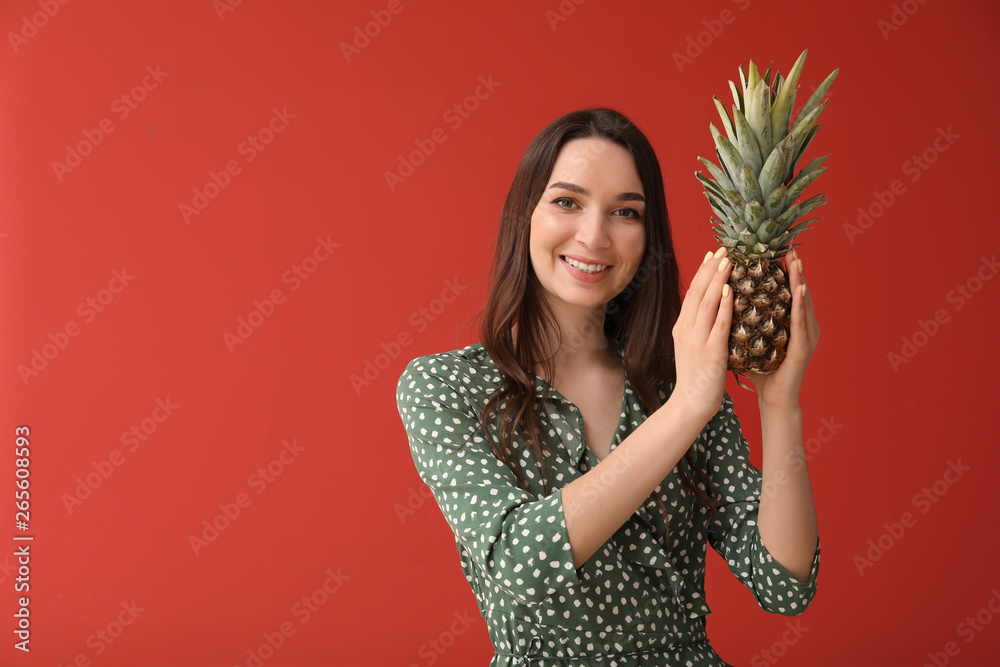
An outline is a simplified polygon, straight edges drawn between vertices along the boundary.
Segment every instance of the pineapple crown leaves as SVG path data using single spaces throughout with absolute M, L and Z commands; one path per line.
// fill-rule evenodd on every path
M 739 70 L 740 83 L 729 82 L 734 102 L 730 113 L 717 97 L 712 97 L 721 121 L 722 132 L 710 122 L 718 164 L 701 157 L 697 158 L 708 170 L 710 177 L 699 171 L 694 172 L 703 186 L 713 212 L 718 218 L 710 218 L 720 244 L 749 256 L 778 257 L 797 245 L 790 242 L 818 218 L 794 225 L 802 217 L 827 202 L 823 193 L 796 204 L 806 187 L 826 170 L 821 165 L 830 155 L 814 159 L 796 174 L 794 169 L 821 125 L 817 121 L 828 103 L 823 99 L 839 72 L 835 70 L 817 87 L 792 121 L 792 115 L 799 79 L 809 50 L 803 50 L 785 78 L 769 64 L 762 77 L 753 60 L 745 71 L 741 64 Z

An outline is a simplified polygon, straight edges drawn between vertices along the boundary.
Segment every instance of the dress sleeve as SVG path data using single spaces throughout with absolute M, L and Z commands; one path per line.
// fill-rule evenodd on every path
M 460 546 L 487 578 L 523 604 L 540 603 L 579 578 L 576 571 L 563 513 L 561 488 L 543 497 L 519 486 L 513 473 L 494 453 L 479 427 L 477 414 L 460 389 L 459 371 L 454 364 L 429 356 L 416 358 L 407 365 L 397 384 L 397 407 L 408 437 L 411 454 L 421 480 L 428 486 Z M 538 471 L 522 471 L 526 477 Z
M 800 583 L 770 554 L 762 542 L 757 523 L 762 479 L 762 473 L 749 462 L 749 446 L 743 435 L 729 395 L 725 393 L 720 411 L 708 426 L 707 462 L 708 472 L 717 486 L 717 513 L 709 525 L 708 535 L 709 543 L 726 561 L 730 569 L 745 586 L 750 589 L 758 603 L 765 611 L 794 617 L 804 612 L 815 595 L 820 553 L 818 540 L 808 580 Z

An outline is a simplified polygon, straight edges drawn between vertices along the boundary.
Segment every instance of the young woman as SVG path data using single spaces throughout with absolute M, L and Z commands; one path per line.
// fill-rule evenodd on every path
M 706 545 L 711 544 L 765 611 L 793 616 L 802 613 L 815 595 L 820 553 L 814 506 L 803 449 L 799 388 L 820 334 L 798 258 L 786 258 L 793 295 L 789 349 L 776 373 L 750 376 L 757 391 L 763 442 L 762 472 L 748 462 L 748 447 L 725 386 L 733 297 L 726 283 L 730 268 L 724 250 L 708 252 L 681 301 L 659 162 L 645 136 L 624 115 L 601 107 L 570 113 L 549 124 L 530 144 L 520 163 L 501 215 L 489 293 L 481 319 L 481 344 L 411 360 L 397 384 L 397 404 L 418 473 L 431 490 L 455 536 L 461 566 L 475 595 L 496 652 L 489 667 L 598 665 L 624 667 L 725 666 L 707 640 L 704 584 Z

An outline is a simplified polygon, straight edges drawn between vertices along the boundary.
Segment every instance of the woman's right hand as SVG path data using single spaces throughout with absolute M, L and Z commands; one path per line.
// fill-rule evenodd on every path
M 709 252 L 693 278 L 672 331 L 677 379 L 672 397 L 677 396 L 700 420 L 703 416 L 706 423 L 720 408 L 724 392 L 728 362 L 728 344 L 733 311 L 733 294 L 727 283 L 732 268 L 725 248 L 719 248 L 715 254 Z

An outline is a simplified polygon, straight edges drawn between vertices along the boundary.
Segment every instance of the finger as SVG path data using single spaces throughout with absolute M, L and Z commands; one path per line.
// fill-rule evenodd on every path
M 697 333 L 697 340 L 704 341 L 708 339 L 712 329 L 717 323 L 721 303 L 723 299 L 723 291 L 727 284 L 732 268 L 732 264 L 727 256 L 715 263 L 716 268 L 705 291 L 699 306 L 694 326 Z M 730 293 L 725 298 L 732 299 L 731 290 L 726 290 Z M 733 301 L 729 300 L 730 309 Z M 709 265 L 714 263 L 709 261 Z
M 677 321 L 687 322 L 695 319 L 697 309 L 713 276 L 713 271 L 717 269 L 722 257 L 726 254 L 726 248 L 719 248 L 714 252 L 707 253 L 691 281 L 690 285 L 684 296 L 680 313 Z
M 820 333 L 820 329 L 818 323 L 814 310 L 812 294 L 812 290 L 803 282 L 803 287 L 805 291 L 803 302 L 806 325 L 813 347 L 818 343 Z
M 790 336 L 789 347 L 802 346 L 804 350 L 809 348 L 808 332 L 805 325 L 804 302 L 802 291 L 804 285 L 801 272 L 801 262 L 794 253 L 786 254 L 786 264 L 788 268 L 789 284 L 792 297 L 790 325 Z
M 789 283 L 789 288 L 793 295 L 799 295 L 798 288 L 803 283 L 801 269 L 802 265 L 800 260 L 796 251 L 793 250 L 785 254 L 784 258 L 785 264 L 785 271 L 788 277 Z
M 795 259 L 793 263 L 796 275 L 796 282 L 798 291 L 793 293 L 799 296 L 803 309 L 804 325 L 808 334 L 811 349 L 815 347 L 819 337 L 819 326 L 815 315 L 811 291 L 805 282 L 803 270 L 804 268 L 801 258 L 798 257 L 798 252 L 793 250 Z
M 718 344 L 722 344 L 728 352 L 728 343 L 732 326 L 734 294 L 730 286 L 727 283 L 722 286 L 719 305 L 715 322 L 709 336 L 710 347 Z M 722 339 L 723 343 L 719 343 L 719 339 Z M 730 271 L 726 271 L 727 276 Z

